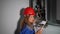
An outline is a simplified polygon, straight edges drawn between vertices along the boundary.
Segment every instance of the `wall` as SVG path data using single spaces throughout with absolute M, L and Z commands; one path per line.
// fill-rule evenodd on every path
M 49 21 L 52 21 L 49 23 L 53 23 L 51 22 L 55 23 L 56 21 L 56 0 L 55 1 L 53 0 L 47 0 L 47 16 Z
M 0 19 L 1 17 L 0 24 L 1 22 L 0 26 L 1 24 L 0 30 L 0 34 L 14 34 L 15 28 L 16 30 L 18 19 L 19 21 L 20 15 L 19 14 L 21 9 L 29 6 L 29 0 L 1 0 L 1 10 L 3 11 L 0 11 L 1 14 Z
M 57 17 L 56 15 L 57 18 L 55 19 L 60 20 L 60 0 L 57 0 Z

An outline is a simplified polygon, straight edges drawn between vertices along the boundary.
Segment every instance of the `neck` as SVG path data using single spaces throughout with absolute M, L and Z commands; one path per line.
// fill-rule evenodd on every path
M 30 23 L 27 25 L 33 29 L 33 25 L 34 24 Z

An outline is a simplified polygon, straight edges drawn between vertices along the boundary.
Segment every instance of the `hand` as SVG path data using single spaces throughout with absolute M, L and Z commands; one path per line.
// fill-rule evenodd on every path
M 36 33 L 37 34 L 42 34 L 43 30 L 43 28 L 39 29 Z

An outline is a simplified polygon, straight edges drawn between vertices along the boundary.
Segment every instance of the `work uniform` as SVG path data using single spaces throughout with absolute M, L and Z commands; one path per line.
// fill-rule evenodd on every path
M 23 30 L 19 33 L 22 34 L 35 34 L 35 33 L 34 29 L 33 29 L 27 25 L 22 29 Z

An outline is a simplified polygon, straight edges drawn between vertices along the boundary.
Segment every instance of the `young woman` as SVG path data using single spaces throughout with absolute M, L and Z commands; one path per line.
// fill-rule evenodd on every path
M 36 33 L 33 27 L 33 24 L 35 20 L 34 18 L 35 14 L 34 9 L 30 7 L 29 7 L 25 8 L 25 9 L 23 13 L 24 15 L 24 19 L 21 21 L 20 26 L 20 34 L 42 34 L 42 29 L 41 29 L 38 31 Z

